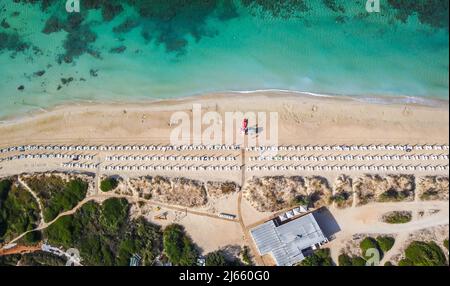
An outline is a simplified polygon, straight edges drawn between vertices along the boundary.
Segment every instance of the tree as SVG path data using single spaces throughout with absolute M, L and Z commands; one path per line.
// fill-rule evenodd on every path
M 366 260 L 364 258 L 357 256 L 352 258 L 352 266 L 365 266 L 366 264 Z
M 192 266 L 196 264 L 196 260 L 198 256 L 198 252 L 195 245 L 194 245 L 189 237 L 185 234 L 184 229 L 181 225 L 171 224 L 164 229 L 163 234 L 163 243 L 164 251 L 167 256 L 171 262 L 175 265 L 186 266 Z
M 118 185 L 118 180 L 113 177 L 109 177 L 101 181 L 100 186 L 101 191 L 106 192 L 108 192 L 115 189 Z
M 352 258 L 346 254 L 341 254 L 340 256 L 339 254 L 338 261 L 338 265 L 341 266 L 352 266 Z
M 224 254 L 223 251 L 217 250 L 219 251 L 212 252 L 206 255 L 206 266 L 228 266 L 229 264 L 226 259 Z
M 250 254 L 250 250 L 248 246 L 244 246 L 242 253 L 242 259 L 244 263 L 248 265 L 252 265 L 251 255 Z
M 380 248 L 377 242 L 374 238 L 370 237 L 365 237 L 360 243 L 360 247 L 362 254 L 363 257 L 366 258 L 367 252 L 370 249 L 375 249 L 379 251 L 380 253 L 380 259 L 382 256 L 382 251 L 380 251 Z
M 316 251 L 310 256 L 306 257 L 300 264 L 302 266 L 333 266 L 333 262 L 330 255 L 330 249 L 326 248 L 322 249 L 320 249 Z
M 441 248 L 434 242 L 429 242 L 413 241 L 405 250 L 405 260 L 402 264 L 408 263 L 414 266 L 443 266 L 447 265 L 446 257 Z
M 395 240 L 393 237 L 387 236 L 378 236 L 377 239 L 376 239 L 380 249 L 385 253 L 389 251 L 393 246 L 395 242 Z

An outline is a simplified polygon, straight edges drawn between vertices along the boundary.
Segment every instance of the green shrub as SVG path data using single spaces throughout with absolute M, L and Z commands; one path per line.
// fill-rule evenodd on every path
M 244 246 L 242 254 L 242 258 L 243 262 L 247 265 L 252 265 L 253 263 L 251 259 L 250 250 L 248 246 Z
M 391 263 L 393 262 L 387 261 L 386 261 L 384 265 L 385 266 L 395 266 Z
M 395 211 L 388 213 L 383 216 L 383 221 L 390 224 L 401 224 L 410 222 L 412 218 L 412 213 L 407 211 Z
M 80 179 L 76 179 L 66 182 L 61 178 L 57 176 L 45 176 L 41 175 L 25 179 L 27 183 L 32 190 L 36 192 L 37 196 L 40 198 L 43 205 L 43 209 L 44 221 L 49 222 L 56 218 L 61 213 L 73 209 L 79 202 L 85 198 L 89 184 Z
M 340 256 L 339 254 L 338 261 L 338 265 L 341 266 L 352 266 L 352 258 L 346 254 L 341 254 Z
M 357 256 L 352 258 L 352 266 L 366 266 L 366 260 L 364 258 Z
M 393 246 L 395 242 L 395 238 L 388 236 L 378 236 L 377 239 L 376 239 L 380 249 L 385 253 L 389 251 Z
M 301 266 L 333 266 L 333 262 L 331 257 L 330 254 L 330 249 L 326 248 L 324 248 L 316 251 L 310 256 L 307 257 L 302 261 L 300 263 Z
M 336 194 L 332 196 L 331 195 L 330 202 L 334 202 L 339 206 L 343 205 L 346 201 L 350 198 L 351 194 L 347 192 L 341 192 Z
M 410 260 L 405 258 L 401 260 L 400 260 L 398 264 L 398 266 L 414 266 L 414 263 Z
M 33 196 L 19 185 L 13 184 L 13 182 L 9 180 L 4 180 L 0 182 L 0 242 L 9 240 L 25 232 L 36 228 L 39 218 L 39 207 Z
M 108 192 L 114 190 L 116 187 L 117 189 L 118 183 L 119 183 L 117 179 L 113 177 L 109 177 L 101 181 L 100 187 L 101 191 L 106 192 Z
M 167 256 L 172 264 L 182 266 L 192 266 L 196 265 L 196 261 L 198 256 L 198 252 L 195 246 L 192 242 L 190 238 L 185 234 L 184 228 L 180 225 L 175 224 L 171 224 L 164 229 L 163 234 L 163 241 L 164 251 Z
M 12 181 L 8 179 L 5 179 L 0 181 L 0 207 L 2 202 L 2 201 L 6 200 L 7 197 L 12 185 Z
M 383 202 L 396 202 L 405 200 L 409 195 L 410 193 L 407 191 L 397 191 L 393 189 L 391 189 L 383 193 L 379 196 L 378 201 Z
M 227 261 L 225 256 L 223 252 L 219 250 L 219 251 L 212 252 L 206 255 L 206 266 L 228 266 L 229 264 L 229 262 Z
M 27 233 L 22 239 L 24 244 L 28 245 L 32 245 L 38 243 L 42 238 L 42 233 L 39 231 L 34 231 Z
M 311 197 L 302 195 L 296 196 L 292 203 L 293 207 L 295 204 L 295 206 L 299 205 L 309 207 L 311 205 L 312 201 Z
M 443 244 L 446 249 L 449 250 L 449 239 L 445 239 Z
M 382 253 L 380 250 L 380 248 L 377 242 L 374 238 L 370 237 L 365 237 L 360 243 L 360 247 L 362 254 L 362 255 L 364 258 L 368 258 L 370 257 L 366 257 L 367 251 L 369 249 L 377 249 L 380 253 L 380 259 L 382 255 Z
M 141 265 L 153 265 L 155 258 L 162 252 L 162 233 L 160 227 L 152 224 L 141 217 L 133 220 L 129 220 L 129 206 L 126 200 L 113 198 L 107 200 L 101 205 L 94 202 L 88 202 L 73 215 L 59 218 L 56 222 L 49 226 L 44 232 L 45 237 L 52 245 L 70 248 L 74 247 L 80 250 L 80 254 L 83 259 L 83 265 L 103 265 L 107 266 L 112 265 L 125 266 L 129 265 L 131 257 L 136 254 L 142 257 Z
M 405 258 L 406 262 L 410 263 L 415 266 L 445 266 L 447 263 L 445 255 L 440 247 L 434 242 L 426 242 L 414 241 L 406 248 L 405 253 Z

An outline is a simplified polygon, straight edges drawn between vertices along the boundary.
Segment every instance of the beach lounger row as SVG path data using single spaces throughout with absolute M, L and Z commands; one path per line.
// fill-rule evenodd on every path
M 104 171 L 181 171 L 237 171 L 241 171 L 241 166 L 236 166 L 238 165 L 232 166 L 189 166 L 185 165 L 179 166 L 172 166 L 168 165 L 166 166 L 156 165 L 158 166 L 151 165 L 147 165 L 149 166 L 143 165 L 139 166 L 135 165 L 130 166 L 128 165 L 111 165 L 109 166 L 103 166 L 100 168 Z
M 100 146 L 94 145 L 24 145 L 22 146 L 14 146 L 0 149 L 0 153 L 14 152 L 35 151 L 39 150 L 56 151 L 117 151 L 122 151 L 120 150 L 129 151 L 149 151 L 167 151 L 198 150 L 227 150 L 231 151 L 240 149 L 240 145 L 181 145 L 177 146 L 173 145 L 98 145 Z
M 327 156 L 257 156 L 249 157 L 249 161 L 355 161 L 387 161 L 410 160 L 433 160 L 449 160 L 449 155 L 340 155 L 336 156 L 331 155 Z
M 137 156 L 115 155 L 110 156 L 106 156 L 106 161 L 236 161 L 238 157 L 234 156 L 149 156 L 151 155 L 143 156 Z
M 84 163 L 74 162 L 71 162 L 67 163 L 62 163 L 61 166 L 65 168 L 72 168 L 89 169 L 96 169 L 100 166 L 99 165 L 98 163 Z
M 26 159 L 62 159 L 83 160 L 93 160 L 95 156 L 94 155 L 80 154 L 56 154 L 51 153 L 47 154 L 30 154 L 24 155 L 26 154 L 17 155 L 4 158 L 0 158 L 0 162 L 5 161 L 25 160 Z
M 401 165 L 397 166 L 365 166 L 367 165 L 359 166 L 349 166 L 345 165 L 341 166 L 307 166 L 301 165 L 295 166 L 274 165 L 270 166 L 247 166 L 245 170 L 249 172 L 260 171 L 377 171 L 381 171 L 385 172 L 390 171 L 403 171 L 401 172 L 410 171 L 449 171 L 449 165 L 437 166 L 405 166 Z
M 449 150 L 449 145 L 440 145 L 437 144 L 433 145 L 369 145 L 305 145 L 273 146 L 260 146 L 246 147 L 246 151 L 255 151 L 259 152 L 264 151 L 386 151 L 384 150 L 392 151 L 401 151 L 424 150 Z

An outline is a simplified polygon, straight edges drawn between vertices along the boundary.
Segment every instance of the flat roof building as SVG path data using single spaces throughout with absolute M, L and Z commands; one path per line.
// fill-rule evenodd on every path
M 278 218 L 271 220 L 254 228 L 250 231 L 253 239 L 261 255 L 271 254 L 278 266 L 290 266 L 298 263 L 304 259 L 307 252 L 315 249 L 322 244 L 328 242 L 312 213 L 308 214 L 282 223 Z

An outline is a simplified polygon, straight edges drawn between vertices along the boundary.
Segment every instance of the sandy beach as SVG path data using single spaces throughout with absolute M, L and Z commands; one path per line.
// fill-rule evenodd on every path
M 4 145 L 46 142 L 80 143 L 85 142 L 94 143 L 131 142 L 138 143 L 143 142 L 163 144 L 169 142 L 170 134 L 173 129 L 169 124 L 171 115 L 175 112 L 183 111 L 191 113 L 193 104 L 201 104 L 203 113 L 210 111 L 216 111 L 222 115 L 226 112 L 277 112 L 279 116 L 278 128 L 279 144 L 354 144 L 397 143 L 407 144 L 422 143 L 449 143 L 449 102 L 442 101 L 435 106 L 427 106 L 416 104 L 375 104 L 349 98 L 311 96 L 292 93 L 272 92 L 262 92 L 249 94 L 218 94 L 163 101 L 119 104 L 79 103 L 56 107 L 46 112 L 38 112 L 18 118 L 8 119 L 0 123 L 0 144 Z

